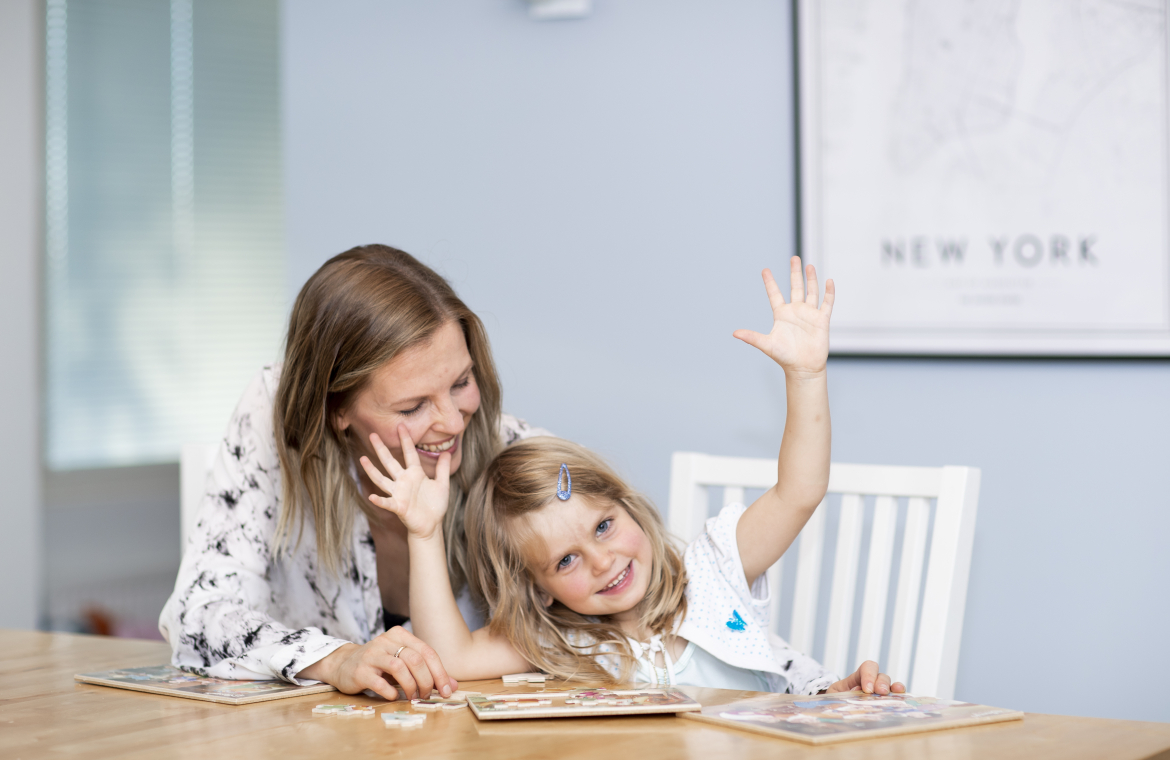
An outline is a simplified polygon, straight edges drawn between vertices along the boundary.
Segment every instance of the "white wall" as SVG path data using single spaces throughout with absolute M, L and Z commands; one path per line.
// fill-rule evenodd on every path
M 41 498 L 39 384 L 39 351 L 41 231 L 43 5 L 36 0 L 6 0 L 0 4 L 0 122 L 0 326 L 0 461 L 0 627 L 32 628 L 37 625 L 41 599 Z
M 779 370 L 729 336 L 738 327 L 766 328 L 770 317 L 757 274 L 763 266 L 783 267 L 794 239 L 792 71 L 788 4 L 777 0 L 596 0 L 594 17 L 580 22 L 532 23 L 521 0 L 284 1 L 285 156 L 290 298 L 322 260 L 353 245 L 381 241 L 410 250 L 446 275 L 488 325 L 505 384 L 506 409 L 602 451 L 660 504 L 665 504 L 671 450 L 773 456 L 784 422 L 783 384 Z M 1042 712 L 1170 720 L 1170 702 L 1100 703 L 1095 690 L 1136 687 L 1170 668 L 1163 632 L 1170 627 L 1167 476 L 1170 367 L 1167 363 L 835 359 L 830 363 L 836 461 L 983 466 L 983 487 L 958 683 L 960 698 Z M 859 285 L 841 282 L 840 298 Z

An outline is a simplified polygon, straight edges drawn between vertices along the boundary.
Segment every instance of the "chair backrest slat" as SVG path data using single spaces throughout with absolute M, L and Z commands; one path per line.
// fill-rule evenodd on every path
M 850 670 L 854 670 L 864 660 L 880 661 L 894 545 L 897 511 L 897 501 L 891 496 L 880 496 L 876 499 L 872 527 L 857 651 Z
M 923 596 L 923 608 L 916 650 L 911 692 L 927 694 L 953 694 L 968 582 L 980 478 L 978 470 L 972 468 L 944 467 L 931 540 L 930 556 Z
M 729 485 L 723 488 L 723 494 L 722 505 L 725 507 L 731 504 L 736 503 L 744 504 L 745 490 L 743 487 Z
M 902 552 L 892 625 L 887 671 L 894 681 L 909 682 L 911 657 L 925 555 L 929 510 L 929 504 L 925 498 L 911 498 L 908 502 L 903 538 Z
M 952 699 L 970 565 L 980 473 L 976 467 L 905 467 L 833 463 L 830 470 L 828 494 L 841 494 L 839 515 L 822 659 L 827 668 L 844 676 L 864 660 L 885 658 L 884 669 L 914 692 Z M 722 457 L 677 451 L 671 464 L 670 529 L 688 541 L 699 533 L 708 514 L 707 486 L 723 488 L 722 505 L 744 501 L 745 489 L 768 489 L 776 483 L 775 460 Z M 812 655 L 818 639 L 816 635 L 826 537 L 828 502 L 826 497 L 802 530 L 798 542 L 788 641 L 796 649 Z M 856 649 L 850 651 L 865 522 L 866 497 L 875 496 Z M 907 500 L 888 650 L 884 642 L 900 501 Z M 773 620 L 781 620 L 782 561 L 767 570 Z M 928 533 L 934 499 L 934 529 Z
M 863 522 L 863 500 L 859 494 L 845 494 L 842 499 L 832 580 L 823 664 L 830 670 L 843 675 L 848 672 L 848 647 L 852 624 Z
M 789 644 L 798 651 L 812 653 L 815 641 L 815 627 L 820 584 L 821 566 L 823 554 L 826 509 L 823 501 L 806 524 L 800 535 L 795 588 Z

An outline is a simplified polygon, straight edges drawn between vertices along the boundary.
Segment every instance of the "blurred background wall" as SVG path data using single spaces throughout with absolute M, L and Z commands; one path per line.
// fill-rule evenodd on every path
M 783 269 L 795 241 L 793 72 L 789 4 L 772 0 L 598 0 L 592 17 L 580 22 L 533 23 L 514 2 L 289 2 L 284 5 L 284 110 L 289 296 L 328 255 L 375 240 L 403 247 L 442 271 L 487 323 L 504 380 L 506 409 L 603 452 L 660 505 L 666 505 L 670 452 L 678 449 L 761 457 L 774 456 L 784 418 L 783 382 L 778 368 L 729 336 L 736 327 L 767 328 L 769 315 L 758 273 L 763 266 Z M 1170 362 L 834 358 L 830 364 L 835 461 L 980 466 L 983 482 L 957 686 L 958 698 L 1034 711 L 1170 720 L 1170 708 L 1102 705 L 1093 688 L 1152 675 L 1170 666 L 1162 632 L 1170 625 L 1170 553 L 1164 549 L 1170 533 Z M 863 284 L 842 281 L 839 299 Z
M 280 147 L 284 255 L 248 277 L 271 300 L 266 284 L 278 284 L 279 320 L 305 278 L 328 257 L 354 245 L 378 241 L 408 249 L 445 275 L 488 325 L 505 387 L 505 409 L 603 452 L 639 487 L 665 507 L 670 451 L 773 457 L 784 421 L 783 382 L 778 367 L 729 336 L 739 326 L 765 330 L 770 316 L 758 273 L 765 266 L 782 269 L 796 246 L 791 7 L 777 0 L 597 0 L 591 18 L 570 22 L 533 22 L 520 0 L 338 1 L 284 0 L 277 13 L 248 21 L 276 30 L 281 115 L 266 144 Z M 834 357 L 830 364 L 835 461 L 980 466 L 983 482 L 957 689 L 959 698 L 1035 711 L 1170 721 L 1165 705 L 1102 703 L 1096 688 L 1146 679 L 1170 666 L 1160 632 L 1170 626 L 1167 477 L 1170 361 L 986 360 Z M 70 628 L 88 603 L 119 612 L 128 633 L 147 633 L 178 563 L 177 472 L 165 444 L 147 454 L 50 467 L 45 478 L 43 626 Z M 160 212 L 181 218 L 183 146 L 167 135 L 173 198 Z M 223 428 L 231 400 L 213 403 L 187 438 Z M 167 124 L 184 118 L 172 60 L 169 96 L 158 105 Z M 278 355 L 272 315 L 263 313 L 272 337 L 251 344 L 255 366 Z M 7 524 L 36 513 L 9 498 L 2 502 Z M 268 256 L 260 245 L 237 250 L 221 265 Z M 4 572 L 3 600 L 8 607 L 23 593 Z M 11 392 L 35 409 L 35 384 Z M 200 243 L 198 215 L 193 242 L 171 239 L 169 251 Z M 840 299 L 861 284 L 838 282 Z

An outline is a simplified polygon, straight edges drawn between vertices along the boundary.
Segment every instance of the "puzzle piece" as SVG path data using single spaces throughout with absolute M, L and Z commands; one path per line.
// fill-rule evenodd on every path
M 534 672 L 530 673 L 511 674 L 502 676 L 503 684 L 512 685 L 523 683 L 544 683 L 546 679 L 545 674 Z
M 384 725 L 388 728 L 410 728 L 421 727 L 424 723 L 427 717 L 425 714 L 420 714 L 403 711 L 388 711 L 381 714 Z
M 346 704 L 322 704 L 314 707 L 311 713 L 322 715 L 334 715 L 350 713 L 354 711 L 357 707 L 356 705 Z
M 441 709 L 448 710 L 455 710 L 467 707 L 467 701 L 455 701 L 431 698 L 432 699 L 411 699 L 412 706 L 418 709 L 429 710 L 437 710 Z

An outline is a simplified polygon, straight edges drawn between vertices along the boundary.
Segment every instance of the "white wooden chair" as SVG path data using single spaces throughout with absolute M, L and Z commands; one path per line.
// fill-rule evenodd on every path
M 908 692 L 953 699 L 969 572 L 980 480 L 979 468 L 950 466 L 937 468 L 836 464 L 831 465 L 828 494 L 841 494 L 835 554 L 822 661 L 827 668 L 845 677 L 867 658 L 881 662 L 883 672 L 907 684 Z M 677 451 L 673 454 L 669 511 L 671 532 L 688 541 L 697 536 L 709 514 L 707 487 L 723 487 L 723 505 L 744 501 L 744 488 L 767 489 L 776 483 L 776 460 L 723 457 Z M 791 607 L 791 629 L 786 639 L 796 649 L 811 655 L 814 650 L 826 521 L 830 507 L 828 495 L 798 537 L 795 586 Z M 849 657 L 867 496 L 875 497 L 856 650 Z M 899 511 L 898 498 L 907 498 L 902 546 L 887 657 L 881 660 Z M 768 572 L 774 622 L 781 617 L 781 559 Z M 922 584 L 932 499 L 936 502 L 924 591 Z
M 207 478 L 211 470 L 217 450 L 217 444 L 190 443 L 182 445 L 180 463 L 180 494 L 181 530 L 180 557 L 185 551 L 187 541 L 194 527 L 196 510 L 205 493 Z

